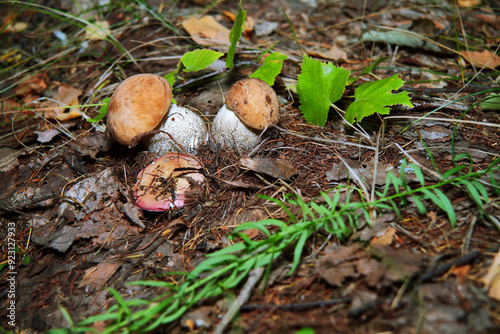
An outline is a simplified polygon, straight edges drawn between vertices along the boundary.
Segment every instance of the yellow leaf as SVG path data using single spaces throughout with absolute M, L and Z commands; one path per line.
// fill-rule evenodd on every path
M 97 21 L 92 25 L 88 25 L 86 28 L 86 39 L 93 40 L 104 40 L 109 33 L 110 35 L 109 23 L 106 21 Z

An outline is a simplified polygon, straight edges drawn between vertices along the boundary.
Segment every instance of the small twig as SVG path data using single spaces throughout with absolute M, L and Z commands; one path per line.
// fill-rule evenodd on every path
M 366 200 L 368 201 L 370 200 L 370 196 L 368 191 L 359 174 L 338 154 L 336 154 L 336 155 L 346 167 L 349 172 L 349 174 L 359 185 L 363 191 Z M 375 186 L 374 184 L 373 187 Z
M 295 132 L 290 131 L 280 127 L 273 125 L 278 130 L 283 133 L 312 141 L 324 142 L 332 144 L 339 144 L 348 146 L 352 146 L 360 148 L 370 149 L 371 150 L 375 150 L 375 147 L 364 145 L 353 143 L 335 140 L 326 139 L 322 138 L 311 137 L 299 134 Z
M 438 277 L 444 274 L 454 267 L 459 267 L 470 263 L 474 261 L 474 260 L 482 255 L 480 251 L 476 250 L 459 258 L 454 259 L 435 268 L 427 271 L 421 274 L 417 279 L 421 282 L 426 282 L 436 277 Z
M 424 166 L 407 153 L 398 143 L 395 143 L 395 145 L 409 160 L 415 164 L 421 169 L 426 172 L 430 175 L 437 181 L 443 181 L 442 176 L 437 173 L 434 171 Z
M 252 290 L 255 285 L 261 278 L 264 272 L 265 267 L 261 267 L 253 269 L 249 274 L 247 281 L 241 291 L 238 297 L 232 304 L 219 323 L 215 329 L 214 334 L 220 334 L 224 333 L 225 329 L 230 322 L 234 317 L 236 313 L 240 310 L 244 303 L 246 303 L 250 296 Z
M 245 305 L 241 307 L 241 312 L 250 311 L 263 309 L 267 310 L 271 309 L 288 310 L 305 310 L 309 309 L 322 308 L 326 306 L 347 303 L 351 302 L 352 298 L 341 298 L 337 299 L 334 299 L 319 301 L 290 304 L 277 305 L 273 304 L 259 304 Z

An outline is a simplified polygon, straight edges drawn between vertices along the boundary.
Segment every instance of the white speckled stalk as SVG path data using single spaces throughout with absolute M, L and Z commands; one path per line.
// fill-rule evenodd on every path
M 194 112 L 187 108 L 171 104 L 168 115 L 160 126 L 159 129 L 161 132 L 152 136 L 147 143 L 147 150 L 154 153 L 158 156 L 162 156 L 170 152 L 183 152 L 183 148 L 187 153 L 196 154 L 199 148 L 205 141 L 207 134 L 207 129 L 205 124 L 201 118 Z M 175 140 L 175 142 L 170 138 L 168 134 Z M 176 141 L 182 148 L 175 143 Z
M 262 140 L 260 135 L 262 131 L 251 129 L 243 123 L 241 121 L 235 113 L 224 105 L 219 111 L 213 121 L 212 126 L 212 134 L 216 142 L 221 144 L 222 147 L 230 149 L 238 148 L 245 150 L 250 150 L 258 145 Z

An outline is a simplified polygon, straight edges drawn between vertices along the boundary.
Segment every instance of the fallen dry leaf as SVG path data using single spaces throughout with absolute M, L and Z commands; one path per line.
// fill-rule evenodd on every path
M 483 278 L 482 280 L 484 284 L 488 289 L 488 296 L 497 300 L 500 301 L 500 250 L 495 256 L 492 264 L 488 270 L 487 274 Z
M 276 159 L 264 157 L 259 157 L 255 158 L 240 158 L 240 165 L 244 168 L 251 170 L 258 173 L 268 175 L 275 178 L 281 179 L 288 180 L 299 172 L 297 170 L 289 161 L 282 159 Z
M 111 34 L 109 27 L 109 23 L 106 21 L 96 21 L 93 25 L 87 25 L 86 29 L 85 27 L 86 39 L 93 40 L 102 40 L 106 39 L 107 35 Z
M 37 141 L 44 143 L 50 142 L 55 136 L 59 134 L 59 131 L 56 129 L 48 129 L 50 130 L 42 131 L 34 131 L 34 132 L 37 136 Z
M 363 164 L 356 160 L 348 159 L 344 159 L 352 170 L 358 173 L 360 177 L 370 183 L 370 185 L 373 180 L 374 176 L 374 161 L 367 162 Z M 334 163 L 331 170 L 326 172 L 326 177 L 327 181 L 339 181 L 343 179 L 347 179 L 349 171 L 346 167 L 342 161 L 338 163 Z M 390 170 L 395 174 L 395 168 L 393 165 L 382 162 L 379 162 L 377 166 L 377 173 L 375 179 L 375 185 L 384 185 L 386 181 L 387 174 Z
M 356 278 L 361 274 L 356 269 L 356 264 L 359 260 L 360 257 L 366 257 L 366 254 L 359 245 L 355 244 L 349 246 L 338 246 L 334 245 L 326 249 L 327 254 L 320 259 L 317 269 L 320 276 L 331 285 L 340 287 L 346 279 L 350 278 L 352 279 Z
M 65 84 L 61 84 L 59 87 L 58 92 L 52 99 L 56 101 L 48 101 L 40 105 L 41 110 L 42 109 L 44 117 L 49 118 L 54 118 L 60 121 L 64 121 L 79 117 L 82 117 L 78 107 L 74 107 L 79 105 L 78 98 L 82 93 L 81 89 L 77 89 Z M 66 106 L 74 106 L 71 108 L 61 108 Z
M 18 96 L 32 95 L 38 97 L 38 95 L 42 93 L 47 87 L 47 82 L 49 79 L 46 72 L 40 72 L 22 81 L 15 89 L 15 95 Z M 28 102 L 32 101 L 25 101 L 23 98 L 23 101 Z
M 105 261 L 100 263 L 94 267 L 88 268 L 85 272 L 84 278 L 78 287 L 85 287 L 86 292 L 89 293 L 102 288 L 106 283 L 116 272 L 121 266 L 122 262 L 118 260 Z
M 373 245 L 381 245 L 383 246 L 390 245 L 393 241 L 396 230 L 395 228 L 389 227 L 388 227 L 386 231 L 382 234 L 380 236 L 378 235 L 372 238 L 371 243 Z
M 200 18 L 190 18 L 183 21 L 182 24 L 183 27 L 189 34 L 195 42 L 201 45 L 214 46 L 229 46 L 230 44 L 229 36 L 230 30 L 224 26 L 217 22 L 213 16 L 204 16 Z
M 305 50 L 308 55 L 316 57 L 330 60 L 341 61 L 346 61 L 347 59 L 347 53 L 344 51 L 340 49 L 335 45 L 334 45 L 327 51 Z
M 486 68 L 494 69 L 500 65 L 500 57 L 493 52 L 488 50 L 481 51 L 483 52 L 475 51 L 462 51 L 461 53 L 462 57 L 470 63 L 473 64 L 488 67 Z

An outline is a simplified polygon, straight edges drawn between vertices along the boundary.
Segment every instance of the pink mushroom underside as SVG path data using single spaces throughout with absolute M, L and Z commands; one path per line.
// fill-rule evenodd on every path
M 204 182 L 204 176 L 200 173 L 189 170 L 202 168 L 197 161 L 189 156 L 179 154 L 171 153 L 158 159 L 139 173 L 137 180 L 138 180 L 132 191 L 135 204 L 142 209 L 150 211 L 166 211 L 175 208 L 180 208 L 186 204 L 186 193 L 191 187 L 190 180 L 200 184 Z

